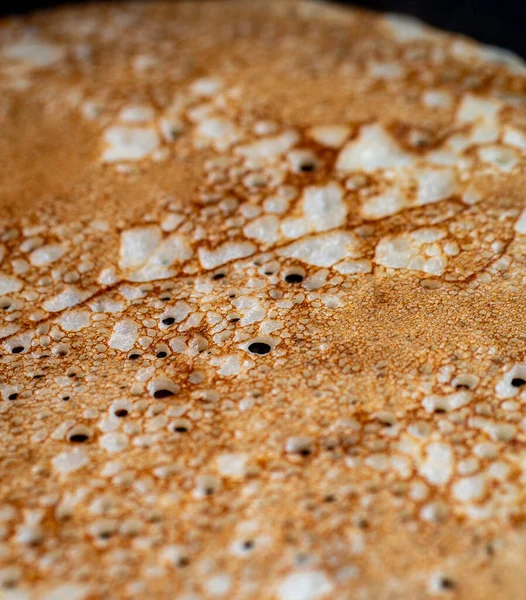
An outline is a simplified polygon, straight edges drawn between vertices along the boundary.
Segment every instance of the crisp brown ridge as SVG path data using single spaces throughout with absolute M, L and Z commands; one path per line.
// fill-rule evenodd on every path
M 0 27 L 0 215 L 0 590 L 1 600 L 206 599 L 344 600 L 425 599 L 440 595 L 461 599 L 525 598 L 526 364 L 526 176 L 526 81 L 524 64 L 509 53 L 435 31 L 404 17 L 375 15 L 309 2 L 225 1 L 78 6 L 4 21 Z

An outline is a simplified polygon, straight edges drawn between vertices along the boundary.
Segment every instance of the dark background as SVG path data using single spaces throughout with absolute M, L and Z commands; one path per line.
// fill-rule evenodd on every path
M 416 16 L 439 28 L 466 34 L 488 44 L 496 45 L 512 50 L 526 58 L 526 0 L 357 0 L 350 2 L 343 0 L 332 0 L 341 4 L 352 4 L 376 10 L 405 13 Z M 46 0 L 19 0 L 15 2 L 5 2 L 0 10 L 0 15 L 19 13 L 54 5 L 61 2 Z

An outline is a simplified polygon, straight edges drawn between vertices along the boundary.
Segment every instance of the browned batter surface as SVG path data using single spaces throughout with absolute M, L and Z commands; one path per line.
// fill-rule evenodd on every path
M 306 1 L 208 1 L 70 7 L 0 23 L 0 599 L 9 600 L 173 599 L 384 600 L 525 598 L 526 342 L 526 81 L 522 61 L 506 52 L 433 30 L 406 18 L 370 14 Z

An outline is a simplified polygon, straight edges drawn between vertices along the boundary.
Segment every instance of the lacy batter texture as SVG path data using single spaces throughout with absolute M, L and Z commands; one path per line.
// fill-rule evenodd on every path
M 526 347 L 526 71 L 521 61 L 508 52 L 435 31 L 408 18 L 370 14 L 311 2 L 225 1 L 103 5 L 62 9 L 0 22 L 0 597 L 4 600 L 218 599 L 233 600 L 421 600 L 440 595 L 471 600 L 526 598 Z

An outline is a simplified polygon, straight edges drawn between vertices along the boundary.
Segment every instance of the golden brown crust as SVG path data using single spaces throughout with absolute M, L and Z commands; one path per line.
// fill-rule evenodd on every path
M 410 20 L 307 2 L 223 1 L 76 6 L 4 21 L 0 27 L 0 162 L 3 174 L 0 190 L 0 563 L 0 597 L 91 600 L 101 598 L 424 599 L 438 595 L 473 600 L 524 596 L 524 480 L 526 473 L 525 271 L 526 215 L 524 211 L 526 127 L 524 66 L 507 53 L 435 31 Z

